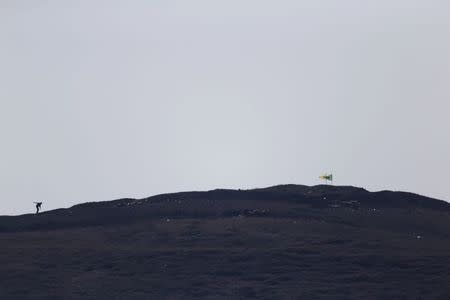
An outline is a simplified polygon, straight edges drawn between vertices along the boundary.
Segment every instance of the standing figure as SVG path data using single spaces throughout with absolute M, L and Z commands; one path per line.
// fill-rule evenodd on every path
M 42 203 L 43 202 L 32 202 L 36 204 L 36 214 L 38 214 L 40 210 Z

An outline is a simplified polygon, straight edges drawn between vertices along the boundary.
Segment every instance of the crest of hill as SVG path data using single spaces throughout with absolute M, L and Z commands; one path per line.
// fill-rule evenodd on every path
M 311 194 L 321 194 L 319 195 L 330 193 L 342 193 L 340 194 L 347 193 L 368 193 L 368 191 L 363 188 L 351 186 L 346 186 L 324 185 L 326 184 L 312 186 L 302 185 L 288 184 L 283 185 L 278 185 L 270 187 L 255 190 L 260 191 L 264 191 L 281 192 L 288 193 Z
M 325 215 L 330 213 L 330 209 L 337 208 L 333 213 L 338 215 L 345 212 L 345 209 L 378 210 L 399 210 L 409 211 L 421 209 L 443 212 L 450 212 L 450 203 L 410 193 L 388 191 L 370 192 L 360 187 L 323 185 L 310 186 L 289 184 L 257 189 L 241 190 L 219 189 L 202 192 L 198 191 L 163 194 L 141 199 L 125 198 L 111 201 L 82 203 L 66 209 L 60 209 L 44 212 L 38 215 L 32 214 L 17 216 L 0 217 L 0 231 L 45 230 L 72 227 L 78 227 L 128 223 L 142 220 L 168 218 L 224 218 L 244 215 L 277 218 L 291 218 L 308 217 L 321 218 Z

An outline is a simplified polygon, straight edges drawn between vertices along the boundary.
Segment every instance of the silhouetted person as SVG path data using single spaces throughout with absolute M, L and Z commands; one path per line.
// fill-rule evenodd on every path
M 42 203 L 43 202 L 32 202 L 36 204 L 36 214 L 38 214 L 40 210 Z

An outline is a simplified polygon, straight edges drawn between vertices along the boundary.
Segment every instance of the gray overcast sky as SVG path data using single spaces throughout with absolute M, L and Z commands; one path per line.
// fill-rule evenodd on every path
M 362 186 L 370 190 L 392 189 L 410 191 L 450 201 L 450 138 L 450 0 L 350 0 L 266 1 L 258 0 L 196 1 L 127 1 L 0 0 L 0 214 L 17 214 L 35 211 L 31 201 L 44 201 L 44 209 L 66 207 L 81 202 L 107 200 L 123 197 L 143 197 L 165 192 L 222 188 L 253 188 L 285 183 L 318 184 L 321 172 L 334 171 L 337 184 Z

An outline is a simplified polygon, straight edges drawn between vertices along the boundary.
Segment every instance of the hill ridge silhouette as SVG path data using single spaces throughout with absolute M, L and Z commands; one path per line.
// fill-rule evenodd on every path
M 68 208 L 62 208 L 43 212 L 39 214 L 28 214 L 16 216 L 0 216 L 0 232 L 66 228 L 133 222 L 146 217 L 155 218 L 229 217 L 246 214 L 253 210 L 255 215 L 262 215 L 257 211 L 264 211 L 264 216 L 281 217 L 295 217 L 309 213 L 320 217 L 320 209 L 335 207 L 349 207 L 355 209 L 379 209 L 383 208 L 412 209 L 424 208 L 443 211 L 450 211 L 450 204 L 444 201 L 406 192 L 388 191 L 370 192 L 363 188 L 351 186 L 317 185 L 312 186 L 291 184 L 282 184 L 263 188 L 247 189 L 215 189 L 207 191 L 192 191 L 161 194 L 139 199 L 131 198 L 124 198 L 106 201 L 80 203 Z M 305 205 L 305 210 L 295 212 L 295 205 Z M 317 211 L 307 211 L 313 209 Z
M 359 187 L 319 185 L 313 187 L 293 184 L 246 190 L 221 189 L 163 194 L 140 199 L 123 198 L 111 201 L 83 203 L 68 208 L 18 216 L 0 217 L 0 266 L 0 299 L 251 299 L 450 299 L 450 203 L 410 193 L 389 191 L 371 192 Z
M 242 189 L 226 189 L 218 188 L 210 190 L 200 191 L 184 191 L 158 194 L 142 198 L 131 198 L 127 197 L 110 200 L 98 201 L 92 201 L 76 204 L 68 208 L 61 208 L 45 211 L 42 213 L 47 213 L 60 210 L 101 205 L 109 205 L 117 202 L 130 201 L 147 201 L 164 199 L 166 197 L 179 197 L 180 195 L 187 196 L 197 196 L 201 194 L 221 193 L 232 192 L 230 193 L 240 192 L 244 193 L 253 192 L 301 192 L 298 188 L 315 193 L 327 194 L 330 193 L 336 193 L 347 194 L 351 192 L 354 193 L 363 193 L 389 196 L 393 194 L 398 195 L 402 195 L 403 197 L 418 198 L 438 204 L 440 208 L 450 207 L 450 203 L 443 200 L 438 199 L 410 192 L 403 191 L 385 190 L 375 191 L 371 192 L 363 188 L 349 185 L 329 185 L 323 184 L 308 186 L 309 185 L 291 184 L 281 184 L 262 188 Z M 396 197 L 389 199 L 393 201 L 398 201 Z M 11 218 L 16 216 L 7 216 Z M 32 213 L 23 215 L 29 215 L 34 213 Z

